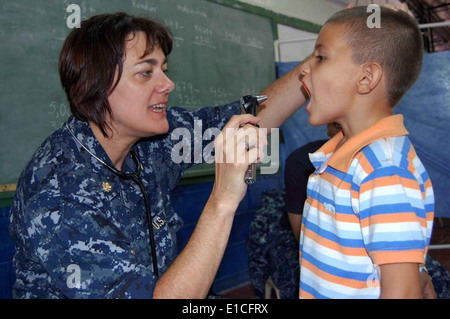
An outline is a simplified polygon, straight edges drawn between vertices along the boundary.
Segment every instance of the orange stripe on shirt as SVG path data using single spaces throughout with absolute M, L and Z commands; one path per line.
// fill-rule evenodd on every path
M 416 222 L 420 222 L 421 227 L 427 228 L 427 221 L 423 218 L 418 217 L 415 213 L 412 212 L 404 213 L 398 214 L 400 213 L 387 214 L 377 215 L 371 216 L 362 220 L 361 219 L 361 224 L 362 228 L 377 224 L 386 224 L 390 223 L 395 224 L 395 223 Z
M 394 186 L 399 184 L 399 179 L 401 184 L 405 187 L 413 189 L 418 190 L 420 191 L 420 187 L 417 181 L 405 178 L 400 177 L 396 175 L 394 176 L 389 176 L 376 178 L 376 179 L 362 185 L 361 184 L 360 193 L 365 193 L 363 192 L 369 191 L 377 187 Z
M 432 188 L 432 184 L 430 179 L 427 179 L 424 183 L 424 188 L 427 189 Z
M 370 256 L 374 264 L 381 265 L 385 264 L 402 263 L 412 263 L 425 264 L 425 252 L 422 250 L 411 250 L 409 251 L 380 251 L 370 252 Z
M 413 159 L 417 157 L 415 150 L 412 146 L 409 151 L 407 159 L 409 164 L 408 166 L 408 170 L 412 173 L 414 174 L 416 171 L 416 169 L 413 163 Z
M 339 188 L 341 190 L 351 191 L 351 184 L 342 180 L 334 175 L 327 172 L 325 172 L 320 175 L 321 179 L 323 179 L 328 182 L 334 186 Z
M 360 248 L 346 247 L 342 246 L 335 242 L 331 240 L 324 238 L 318 234 L 304 227 L 304 236 L 318 244 L 329 249 L 339 252 L 345 255 L 352 256 L 368 256 L 367 252 L 365 248 Z M 311 246 L 310 242 L 307 246 Z
M 367 282 L 365 281 L 360 281 L 352 279 L 345 278 L 330 274 L 320 269 L 312 264 L 306 260 L 305 259 L 302 263 L 302 267 L 304 267 L 309 270 L 317 276 L 329 282 L 356 289 L 363 289 L 367 288 Z
M 307 292 L 301 289 L 300 290 L 300 298 L 305 299 L 317 299 L 314 296 Z

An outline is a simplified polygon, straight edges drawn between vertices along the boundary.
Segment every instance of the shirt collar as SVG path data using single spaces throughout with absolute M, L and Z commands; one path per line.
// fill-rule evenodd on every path
M 327 165 L 343 172 L 347 172 L 355 155 L 363 148 L 368 145 L 377 140 L 384 138 L 408 135 L 409 133 L 404 126 L 403 121 L 403 115 L 398 114 L 383 118 L 373 125 L 366 129 L 362 132 L 352 137 L 346 142 L 335 152 L 337 146 L 344 137 L 342 132 L 340 132 L 313 154 L 311 154 L 312 162 L 324 157 L 329 158 Z

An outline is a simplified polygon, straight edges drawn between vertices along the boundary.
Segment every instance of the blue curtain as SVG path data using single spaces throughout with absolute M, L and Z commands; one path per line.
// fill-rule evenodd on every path
M 402 100 L 396 109 L 396 113 L 403 114 L 405 119 L 405 125 L 410 133 L 410 138 L 433 183 L 436 205 L 435 209 L 436 217 L 450 217 L 450 196 L 449 192 L 450 182 L 450 167 L 445 163 L 450 163 L 450 51 L 425 55 L 423 69 L 419 79 Z M 308 124 L 308 114 L 303 107 L 281 127 L 286 142 L 281 146 L 280 155 L 283 164 L 291 152 L 310 141 L 327 138 L 325 127 L 313 127 Z M 278 74 L 279 78 L 299 63 L 277 63 Z

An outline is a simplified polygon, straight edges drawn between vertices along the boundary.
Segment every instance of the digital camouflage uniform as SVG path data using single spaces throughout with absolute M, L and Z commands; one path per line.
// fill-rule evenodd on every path
M 157 277 L 153 274 L 149 235 L 143 197 L 137 184 L 131 180 L 122 180 L 78 145 L 64 124 L 48 138 L 38 149 L 20 177 L 11 214 L 10 232 L 17 250 L 13 261 L 17 277 L 13 290 L 14 298 L 151 298 Z M 172 148 L 181 140 L 171 140 L 170 133 L 176 128 L 185 127 L 191 134 L 191 140 L 184 138 L 184 143 L 189 143 L 194 153 L 194 139 L 204 147 L 212 142 L 194 134 L 194 120 L 202 120 L 202 133 L 209 128 L 215 127 L 221 130 L 233 115 L 241 113 L 241 105 L 237 102 L 226 106 L 200 109 L 194 113 L 181 108 L 171 108 L 166 111 L 170 127 L 169 134 L 140 141 L 133 147 L 143 167 L 141 176 L 150 200 L 157 254 L 159 273 L 163 273 L 176 258 L 176 232 L 181 226 L 182 222 L 171 206 L 170 194 L 181 178 L 183 171 L 190 167 L 190 163 L 175 164 L 171 159 Z M 71 118 L 68 124 L 76 137 L 93 153 L 108 164 L 113 164 L 94 136 L 88 123 Z M 79 287 L 68 287 L 74 270 L 72 264 L 81 271 Z M 130 153 L 122 166 L 123 172 L 132 173 L 136 169 Z
M 255 217 L 251 223 L 248 237 L 246 243 L 248 252 L 249 264 L 249 275 L 257 297 L 263 299 L 265 296 L 265 284 L 268 278 L 271 278 L 280 291 L 280 295 L 281 299 L 298 299 L 299 293 L 299 263 L 298 244 L 290 227 L 287 215 L 284 211 L 285 207 L 285 192 L 282 190 L 267 190 L 262 193 L 259 205 L 255 213 Z

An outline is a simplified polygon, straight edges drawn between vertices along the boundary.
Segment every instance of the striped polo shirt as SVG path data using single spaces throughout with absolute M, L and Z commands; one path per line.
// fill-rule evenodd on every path
M 402 115 L 393 115 L 382 119 L 364 131 L 351 138 L 336 151 L 337 146 L 343 137 L 342 132 L 335 136 L 314 154 L 310 154 L 310 160 L 317 169 L 309 178 L 300 239 L 300 298 L 380 298 L 380 288 L 379 265 L 394 263 L 414 263 L 423 264 L 430 241 L 434 214 L 434 198 L 431 182 L 408 137 L 408 131 L 404 128 Z

